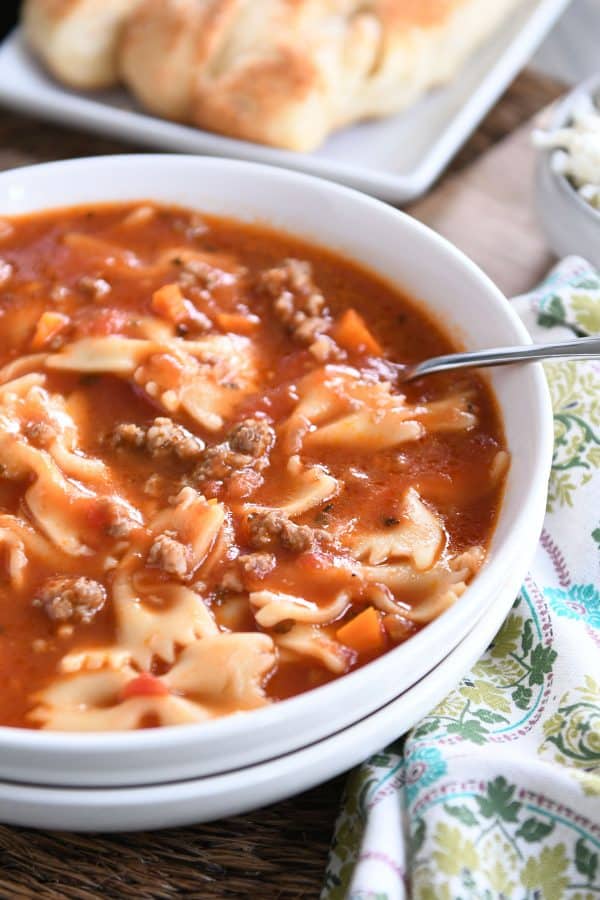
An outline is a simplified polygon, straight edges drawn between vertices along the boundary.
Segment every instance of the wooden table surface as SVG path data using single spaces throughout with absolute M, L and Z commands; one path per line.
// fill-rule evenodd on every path
M 290 800 L 250 814 L 207 825 L 159 832 L 122 835 L 79 835 L 43 832 L 0 826 L 0 898 L 9 900 L 95 900 L 99 898 L 165 900 L 178 897 L 197 898 L 318 898 L 331 835 L 343 790 L 343 776 Z M 518 78 L 454 161 L 451 178 L 415 210 L 436 224 L 441 205 L 444 223 L 452 222 L 461 176 L 478 158 L 556 97 L 562 91 L 557 82 L 526 72 Z M 0 110 L 0 170 L 43 161 L 143 149 L 48 125 Z

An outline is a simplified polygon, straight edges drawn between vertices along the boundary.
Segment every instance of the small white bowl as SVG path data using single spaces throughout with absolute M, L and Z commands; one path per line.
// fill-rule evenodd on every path
M 384 706 L 428 673 L 462 640 L 500 594 L 508 576 L 518 582 L 525 576 L 542 523 L 553 442 L 552 414 L 544 375 L 540 365 L 499 369 L 490 376 L 503 418 L 512 461 L 505 495 L 486 565 L 459 602 L 410 640 L 374 662 L 338 680 L 295 698 L 255 711 L 195 725 L 106 734 L 65 734 L 0 727 L 0 779 L 40 784 L 90 786 L 151 784 L 224 772 L 277 757 L 337 732 Z M 185 206 L 246 221 L 260 221 L 339 252 L 367 266 L 414 297 L 468 349 L 531 343 L 526 329 L 501 293 L 471 261 L 437 234 L 401 212 L 347 188 L 290 171 L 234 161 L 167 155 L 131 155 L 76 160 L 14 170 L 0 175 L 0 215 L 19 214 L 75 204 L 146 199 Z
M 535 199 L 539 220 L 551 248 L 559 258 L 573 254 L 583 257 L 600 269 L 600 212 L 584 200 L 564 175 L 555 172 L 552 166 L 552 159 L 555 149 L 540 149 L 536 166 Z M 554 111 L 548 124 L 544 129 L 550 132 L 568 124 L 574 109 L 584 97 L 596 97 L 600 102 L 600 75 L 596 75 L 581 84 L 563 98 Z

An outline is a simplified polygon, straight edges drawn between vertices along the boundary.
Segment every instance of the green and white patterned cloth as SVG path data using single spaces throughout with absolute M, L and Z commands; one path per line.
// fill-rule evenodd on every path
M 350 777 L 332 848 L 321 900 L 494 900 L 598 900 L 600 890 L 600 360 L 557 362 L 545 365 L 554 408 L 555 446 L 545 525 L 531 570 L 506 622 L 489 649 L 456 689 L 403 740 L 372 757 Z M 537 291 L 513 301 L 535 340 L 546 340 L 600 332 L 600 275 L 579 258 L 562 261 Z

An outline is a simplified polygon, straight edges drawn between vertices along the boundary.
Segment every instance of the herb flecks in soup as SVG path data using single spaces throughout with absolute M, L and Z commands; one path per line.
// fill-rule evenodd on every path
M 398 367 L 453 348 L 419 309 L 373 275 L 346 260 L 269 230 L 147 204 L 62 210 L 3 222 L 0 242 L 0 723 L 63 730 L 114 730 L 193 722 L 265 705 L 337 678 L 406 640 L 456 601 L 484 562 L 508 464 L 499 417 L 487 388 L 475 375 L 443 374 L 403 388 L 397 384 Z

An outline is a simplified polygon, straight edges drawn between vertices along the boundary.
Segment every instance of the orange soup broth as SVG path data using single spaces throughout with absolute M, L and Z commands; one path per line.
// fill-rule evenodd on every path
M 289 336 L 270 312 L 269 300 L 252 287 L 253 275 L 289 256 L 312 262 L 314 277 L 334 317 L 350 307 L 357 309 L 393 364 L 408 364 L 456 349 L 420 303 L 351 261 L 265 227 L 191 214 L 176 208 L 161 207 L 147 223 L 133 228 L 122 224 L 127 213 L 140 204 L 85 207 L 32 215 L 11 220 L 15 230 L 0 243 L 0 258 L 13 267 L 13 276 L 0 291 L 0 366 L 29 353 L 36 322 L 44 310 L 57 310 L 70 318 L 70 338 L 121 333 L 135 337 L 140 317 L 155 315 L 150 302 L 155 289 L 172 281 L 178 266 L 176 251 L 169 271 L 151 269 L 161 253 L 174 248 L 200 249 L 248 269 L 242 288 L 224 285 L 215 298 L 192 297 L 195 306 L 211 318 L 217 312 L 249 311 L 260 317 L 262 327 L 251 335 L 259 349 L 262 389 L 242 402 L 234 421 L 263 411 L 277 425 L 293 410 L 297 380 L 316 366 L 313 357 Z M 442 516 L 451 551 L 489 542 L 500 506 L 502 488 L 486 489 L 493 458 L 505 445 L 501 420 L 493 395 L 483 379 L 471 372 L 433 376 L 402 388 L 410 403 L 429 402 L 468 387 L 479 422 L 473 430 L 425 435 L 424 439 L 367 456 L 347 448 L 302 454 L 306 462 L 319 462 L 344 483 L 344 492 L 316 512 L 308 512 L 297 521 L 325 528 L 341 521 L 352 522 L 358 515 L 367 526 L 395 516 L 406 487 L 413 486 Z M 32 695 L 55 677 L 59 660 L 70 649 L 107 645 L 115 640 L 115 623 L 109 602 L 92 623 L 61 633 L 40 609 L 32 608 L 31 597 L 42 580 L 56 574 L 86 575 L 104 582 L 110 595 L 110 573 L 99 572 L 94 557 L 73 557 L 58 570 L 41 569 L 29 575 L 19 591 L 0 581 L 0 677 L 3 685 L 0 724 L 31 727 L 27 717 Z M 62 393 L 77 408 L 81 450 L 107 463 L 115 489 L 147 515 L 167 504 L 170 478 L 175 481 L 181 469 L 180 462 L 159 462 L 165 486 L 157 497 L 149 497 L 143 487 L 157 468 L 152 459 L 139 456 L 130 459 L 107 447 L 105 436 L 120 422 L 148 423 L 161 412 L 142 393 L 114 375 L 49 374 L 48 388 Z M 282 589 L 321 603 L 330 602 L 338 589 L 333 574 L 321 578 L 318 554 L 295 554 L 279 551 L 276 579 Z M 272 700 L 292 696 L 333 678 L 319 664 L 282 661 L 266 686 Z M 276 501 L 288 457 L 276 445 L 267 482 L 252 499 L 265 504 Z M 0 512 L 27 516 L 21 483 L 0 478 Z M 107 297 L 93 298 L 80 289 L 80 278 L 87 276 L 109 280 L 111 289 Z M 219 567 L 211 575 L 209 600 L 218 622 L 222 598 L 217 588 Z M 107 256 L 102 247 L 71 236 L 88 235 L 122 248 L 122 255 Z M 346 365 L 376 369 L 385 364 L 350 352 Z M 204 433 L 179 414 L 174 418 L 206 440 L 220 441 L 232 422 L 217 436 Z M 366 606 L 359 596 L 345 616 L 346 621 Z M 241 525 L 236 531 L 240 552 L 249 552 Z M 241 623 L 246 630 L 257 628 L 249 611 Z M 98 548 L 103 544 L 103 522 L 96 519 Z M 127 253 L 133 253 L 143 265 L 127 265 Z M 214 495 L 228 502 L 227 489 L 215 488 Z M 333 635 L 342 622 L 322 629 Z M 355 659 L 355 667 L 369 661 L 369 655 Z M 90 520 L 99 513 L 90 503 Z

